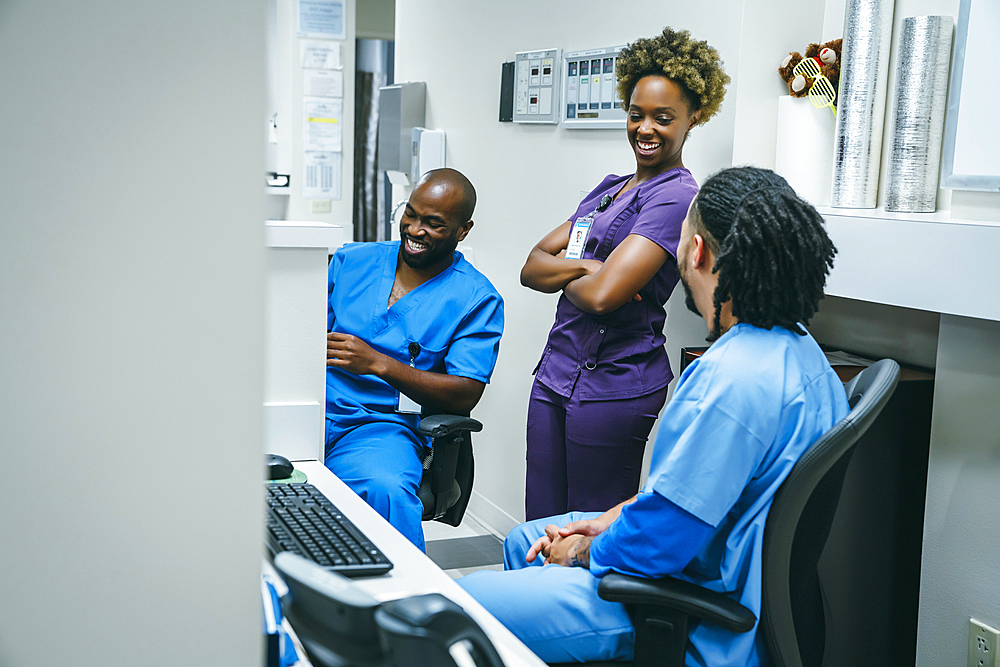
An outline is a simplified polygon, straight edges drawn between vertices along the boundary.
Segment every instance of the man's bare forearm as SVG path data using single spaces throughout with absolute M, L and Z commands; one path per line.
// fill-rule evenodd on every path
M 638 496 L 636 495 L 622 502 L 605 512 L 601 517 L 602 521 L 606 519 L 606 525 L 609 525 L 617 519 L 621 512 L 624 506 L 635 502 Z
M 442 410 L 457 414 L 468 415 L 481 398 L 485 387 L 484 383 L 468 378 L 417 369 L 384 355 L 384 359 L 374 368 L 374 374 L 427 409 Z

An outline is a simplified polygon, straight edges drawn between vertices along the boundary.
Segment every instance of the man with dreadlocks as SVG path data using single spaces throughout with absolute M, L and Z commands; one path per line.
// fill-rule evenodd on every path
M 634 628 L 624 605 L 599 599 L 598 579 L 611 571 L 654 578 L 672 575 L 729 595 L 760 617 L 763 532 L 772 498 L 802 453 L 849 412 L 844 389 L 817 344 L 802 326 L 815 314 L 835 251 L 814 208 L 801 200 L 781 177 L 768 170 L 746 167 L 725 170 L 709 178 L 693 201 L 682 227 L 677 259 L 688 307 L 705 319 L 712 347 L 684 371 L 664 414 L 653 451 L 647 484 L 634 498 L 602 514 L 575 512 L 522 524 L 505 539 L 505 572 L 481 571 L 462 579 L 459 583 L 546 662 L 632 659 Z M 765 642 L 755 631 L 739 634 L 708 624 L 695 624 L 690 631 L 687 665 L 767 665 Z

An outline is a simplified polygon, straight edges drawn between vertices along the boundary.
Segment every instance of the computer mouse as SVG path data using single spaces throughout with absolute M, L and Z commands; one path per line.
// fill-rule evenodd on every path
M 275 454 L 264 454 L 265 479 L 272 480 L 285 479 L 291 476 L 294 470 L 293 464 L 285 457 Z

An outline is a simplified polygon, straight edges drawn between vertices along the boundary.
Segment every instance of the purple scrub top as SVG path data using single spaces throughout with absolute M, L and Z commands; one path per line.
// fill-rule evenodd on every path
M 670 257 L 649 282 L 639 292 L 643 300 L 629 302 L 613 312 L 600 316 L 582 312 L 563 295 L 559 298 L 554 325 L 550 332 L 545 350 L 536 368 L 536 379 L 554 392 L 568 398 L 575 393 L 580 400 L 606 400 L 638 397 L 663 388 L 673 377 L 664 347 L 663 327 L 666 317 L 664 306 L 679 278 L 676 257 L 682 223 L 699 187 L 690 172 L 680 166 L 646 181 L 618 198 L 604 212 L 595 213 L 582 257 L 604 261 L 629 234 L 637 234 L 649 239 L 667 251 Z M 614 196 L 632 176 L 609 175 L 583 200 L 570 221 L 594 212 L 605 195 Z

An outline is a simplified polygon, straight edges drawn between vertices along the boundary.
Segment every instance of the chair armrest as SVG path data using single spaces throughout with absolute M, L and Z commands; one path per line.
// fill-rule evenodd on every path
M 481 423 L 469 417 L 447 414 L 428 415 L 419 422 L 418 430 L 421 434 L 435 438 L 443 437 L 455 432 L 462 431 L 480 432 L 483 428 Z
M 637 605 L 654 605 L 676 610 L 735 632 L 746 632 L 753 628 L 758 619 L 749 609 L 728 597 L 692 583 L 668 577 L 660 579 L 649 579 L 612 573 L 601 578 L 598 591 L 601 598 L 608 601 Z

